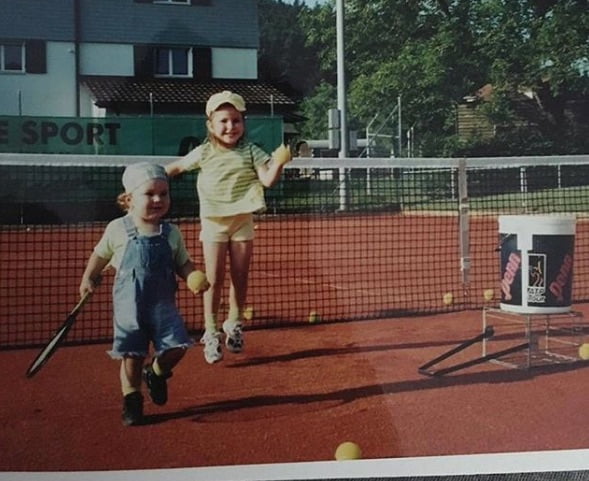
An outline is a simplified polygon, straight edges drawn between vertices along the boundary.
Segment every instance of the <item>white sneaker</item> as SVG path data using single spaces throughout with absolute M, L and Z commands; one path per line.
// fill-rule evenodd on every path
M 205 359 L 207 363 L 212 364 L 219 361 L 223 360 L 223 354 L 221 345 L 220 341 L 221 333 L 217 332 L 205 331 L 205 333 L 200 340 L 201 344 L 204 344 L 204 348 L 203 350 Z
M 242 351 L 244 343 L 242 327 L 241 323 L 233 321 L 225 321 L 223 324 L 223 330 L 226 335 L 225 344 L 228 350 L 234 353 L 238 353 Z

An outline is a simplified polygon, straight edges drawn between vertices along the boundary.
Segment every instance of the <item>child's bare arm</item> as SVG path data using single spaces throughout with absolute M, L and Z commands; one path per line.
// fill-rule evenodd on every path
M 272 154 L 271 161 L 261 166 L 256 170 L 261 183 L 266 187 L 272 187 L 279 179 L 285 165 L 292 160 L 292 154 L 289 147 L 281 144 Z
M 182 278 L 184 280 L 186 280 L 189 274 L 196 269 L 195 265 L 193 261 L 189 259 L 183 265 L 176 268 L 176 272 L 178 276 Z
M 181 162 L 181 159 L 178 159 L 164 166 L 166 171 L 166 174 L 170 177 L 174 177 L 183 173 L 185 170 Z
M 80 297 L 84 296 L 88 292 L 93 293 L 96 286 L 96 281 L 104 269 L 108 264 L 108 260 L 100 257 L 94 253 L 92 253 L 89 259 L 81 280 L 79 288 Z

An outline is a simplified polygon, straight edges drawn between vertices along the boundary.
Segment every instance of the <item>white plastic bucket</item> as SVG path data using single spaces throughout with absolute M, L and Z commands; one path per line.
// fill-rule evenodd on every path
M 575 218 L 571 216 L 533 215 L 507 215 L 499 217 L 499 228 L 501 252 L 501 297 L 500 308 L 507 311 L 523 313 L 561 313 L 571 311 L 575 228 Z

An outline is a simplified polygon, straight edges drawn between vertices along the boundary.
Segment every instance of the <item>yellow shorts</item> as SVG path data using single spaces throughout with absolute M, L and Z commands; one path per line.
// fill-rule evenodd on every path
M 205 242 L 207 241 L 212 242 L 244 241 L 254 240 L 254 222 L 252 213 L 246 213 L 233 216 L 217 217 L 204 217 L 200 219 L 201 224 L 200 241 Z

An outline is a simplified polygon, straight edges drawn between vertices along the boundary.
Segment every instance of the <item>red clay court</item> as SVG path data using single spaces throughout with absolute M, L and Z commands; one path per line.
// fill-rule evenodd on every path
M 0 471 L 83 471 L 195 467 L 333 460 L 335 448 L 343 441 L 356 441 L 367 459 L 423 457 L 441 455 L 587 449 L 589 413 L 585 408 L 585 388 L 589 381 L 588 364 L 576 358 L 576 351 L 586 334 L 584 325 L 558 331 L 566 346 L 565 360 L 523 370 L 487 361 L 437 377 L 418 373 L 419 367 L 481 333 L 483 307 L 497 306 L 498 298 L 483 300 L 482 291 L 493 287 L 498 293 L 499 272 L 497 212 L 468 215 L 471 266 L 467 287 L 461 274 L 459 245 L 461 220 L 455 209 L 388 211 L 372 204 L 367 211 L 267 214 L 259 219 L 248 303 L 255 308 L 243 354 L 226 356 L 222 363 L 211 366 L 205 363 L 200 346 L 191 350 L 170 381 L 170 402 L 162 408 L 146 402 L 147 426 L 123 428 L 117 364 L 106 356 L 111 334 L 110 275 L 81 316 L 68 338 L 76 345 L 63 346 L 35 378 L 27 379 L 24 374 L 31 361 L 77 300 L 77 288 L 85 261 L 105 224 L 4 226 L 0 233 L 0 298 L 0 342 L 6 387 L 0 394 L 2 404 L 0 442 Z M 588 293 L 587 220 L 578 215 L 575 250 L 574 311 L 589 316 Z M 201 332 L 201 304 L 181 286 L 180 306 L 195 337 Z M 525 328 L 511 326 L 510 330 L 499 330 L 486 346 L 491 350 L 500 350 L 526 340 Z M 476 343 L 444 361 L 440 367 L 467 362 L 482 356 L 482 343 Z M 193 218 L 180 224 L 193 255 L 199 260 L 198 224 Z M 309 312 L 317 311 L 322 322 L 309 324 Z M 445 293 L 452 292 L 454 301 L 446 306 L 442 301 Z M 538 323 L 538 338 L 545 329 Z M 396 179 L 386 177 L 387 187 Z
M 589 447 L 589 413 L 585 407 L 585 392 L 589 377 L 588 364 L 579 362 L 520 370 L 487 362 L 437 378 L 418 374 L 418 367 L 481 331 L 481 312 L 474 311 L 422 317 L 400 318 L 249 331 L 245 353 L 227 356 L 223 362 L 212 366 L 205 364 L 200 347 L 191 350 L 170 381 L 170 402 L 162 408 L 146 402 L 149 425 L 127 429 L 121 425 L 118 365 L 106 356 L 107 344 L 62 348 L 35 378 L 25 379 L 24 371 L 37 350 L 2 351 L 6 387 L 0 393 L 2 406 L 0 444 L 11 447 L 0 452 L 1 471 L 111 470 L 192 467 L 332 460 L 337 444 L 350 439 L 361 445 L 365 458 L 384 458 L 523 451 L 581 449 Z M 480 345 L 474 345 L 446 362 L 460 362 L 481 356 Z

